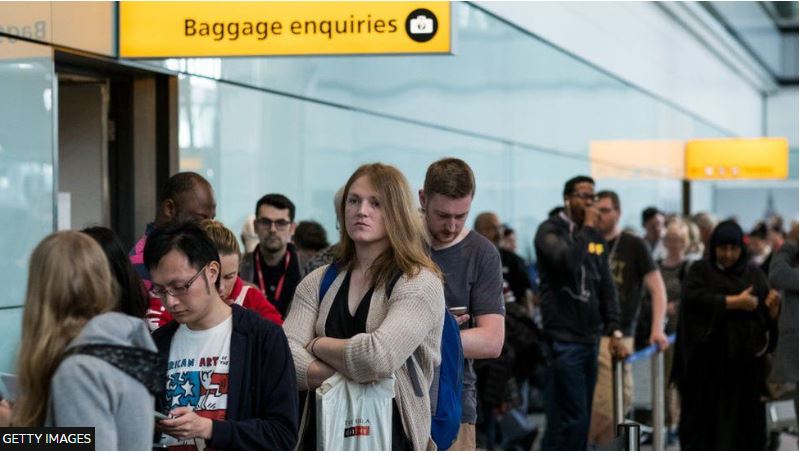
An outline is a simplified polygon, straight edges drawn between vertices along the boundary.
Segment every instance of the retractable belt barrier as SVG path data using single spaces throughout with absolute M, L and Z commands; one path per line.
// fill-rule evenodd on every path
M 625 364 L 630 364 L 648 357 L 652 356 L 658 349 L 656 345 L 650 345 L 635 352 L 627 357 L 624 361 Z M 674 343 L 676 336 L 675 334 L 672 334 L 667 337 L 670 346 Z
M 623 360 L 613 360 L 613 410 L 614 422 L 617 429 L 616 444 L 620 450 L 629 451 L 639 451 L 640 426 L 636 423 L 624 421 L 623 380 L 623 365 L 628 364 L 651 357 L 651 386 L 653 433 L 653 451 L 665 450 L 664 433 L 665 418 L 664 409 L 665 404 L 664 397 L 664 371 L 663 352 L 654 344 L 635 352 Z M 676 335 L 672 334 L 667 337 L 670 346 L 674 343 Z

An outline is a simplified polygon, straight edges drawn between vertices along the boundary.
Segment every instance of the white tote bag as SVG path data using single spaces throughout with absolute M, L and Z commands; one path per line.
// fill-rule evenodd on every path
M 339 372 L 328 379 L 316 390 L 317 440 L 317 450 L 358 451 L 392 450 L 392 401 L 394 397 L 394 377 L 367 384 L 360 384 L 349 380 Z

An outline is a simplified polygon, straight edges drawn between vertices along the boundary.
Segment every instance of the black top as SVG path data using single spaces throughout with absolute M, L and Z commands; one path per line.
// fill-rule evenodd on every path
M 681 396 L 681 413 L 679 431 L 681 447 L 685 450 L 760 450 L 766 443 L 766 412 L 762 398 L 766 391 L 766 354 L 774 349 L 778 325 L 770 319 L 765 302 L 769 289 L 767 279 L 756 266 L 749 265 L 741 228 L 735 222 L 725 221 L 716 227 L 709 241 L 709 258 L 691 264 L 683 283 L 672 372 Z M 738 294 L 750 286 L 758 301 L 757 309 L 751 311 L 727 309 L 726 296 Z M 716 256 L 717 245 L 737 245 L 741 251 L 739 261 L 724 269 L 718 262 Z
M 340 339 L 348 339 L 358 334 L 366 333 L 366 323 L 374 288 L 370 288 L 364 296 L 358 306 L 354 315 L 350 314 L 348 299 L 351 273 L 347 272 L 331 306 L 325 326 L 325 336 Z M 392 451 L 406 451 L 413 450 L 413 445 L 404 433 L 401 417 L 393 399 L 392 430 Z
M 644 279 L 645 275 L 656 269 L 656 265 L 644 240 L 636 236 L 624 232 L 608 242 L 609 263 L 613 279 L 618 292 L 620 311 L 620 328 L 625 336 L 632 336 L 638 319 L 644 296 Z
M 539 226 L 534 242 L 540 279 L 543 332 L 548 339 L 562 342 L 592 344 L 597 342 L 601 333 L 609 334 L 619 327 L 619 307 L 615 286 L 612 279 L 608 263 L 608 247 L 597 229 L 574 224 L 562 215 L 553 215 Z
M 264 283 L 266 287 L 264 293 L 268 301 L 273 304 L 280 313 L 284 320 L 288 314 L 289 307 L 293 299 L 296 288 L 302 279 L 299 263 L 299 259 L 293 244 L 288 244 L 286 252 L 277 265 L 273 266 L 268 266 L 261 255 L 253 254 L 253 260 L 257 256 L 261 256 L 261 261 L 260 265 L 264 276 Z M 285 278 L 281 289 L 280 294 L 276 294 L 281 278 Z M 259 281 L 258 275 L 253 275 L 252 281 L 258 285 Z M 289 257 L 289 263 L 287 267 L 286 260 L 287 254 Z
M 347 272 L 340 288 L 335 297 L 326 320 L 325 328 L 326 336 L 341 339 L 348 339 L 358 334 L 366 332 L 366 322 L 369 309 L 374 288 L 370 288 L 364 296 L 358 306 L 355 315 L 351 315 L 349 310 L 348 297 L 351 273 Z

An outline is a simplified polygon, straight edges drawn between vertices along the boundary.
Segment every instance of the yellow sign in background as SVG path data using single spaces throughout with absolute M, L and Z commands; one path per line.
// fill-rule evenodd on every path
M 687 142 L 685 159 L 686 179 L 695 180 L 741 179 L 786 179 L 788 175 L 788 162 L 789 150 L 788 141 L 784 138 L 758 138 L 754 139 L 728 139 L 692 140 Z
M 125 58 L 147 58 L 280 55 L 439 53 L 452 53 L 450 2 L 177 2 L 144 2 L 122 1 L 119 6 L 119 56 Z
M 685 143 L 677 140 L 597 140 L 590 143 L 591 176 L 596 179 L 678 179 L 683 177 L 684 169 L 684 151 Z

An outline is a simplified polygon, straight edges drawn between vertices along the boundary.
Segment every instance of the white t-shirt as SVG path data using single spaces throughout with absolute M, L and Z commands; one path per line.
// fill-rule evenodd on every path
M 199 416 L 217 420 L 224 420 L 226 416 L 228 388 L 230 345 L 232 330 L 232 315 L 216 326 L 206 330 L 194 331 L 183 325 L 178 328 L 171 342 L 167 374 L 167 397 L 170 411 L 179 407 L 191 407 Z M 165 444 L 172 445 L 195 445 L 194 441 L 177 442 L 171 438 Z

